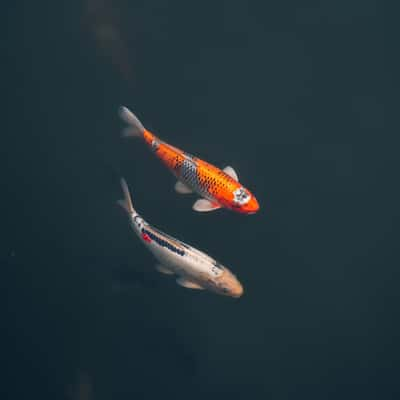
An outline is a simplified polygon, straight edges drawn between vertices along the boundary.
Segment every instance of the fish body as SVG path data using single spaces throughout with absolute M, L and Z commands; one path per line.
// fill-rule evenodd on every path
M 222 170 L 215 166 L 165 142 L 143 127 L 141 123 L 133 113 L 125 107 L 121 107 L 120 112 L 120 117 L 130 125 L 125 131 L 125 136 L 135 136 L 142 137 L 145 142 L 148 146 L 163 163 L 176 177 L 179 180 L 175 186 L 176 191 L 183 194 L 195 192 L 202 197 L 193 204 L 193 210 L 202 212 L 215 210 L 223 207 L 244 214 L 251 214 L 259 211 L 259 205 L 257 200 L 254 195 L 239 182 L 237 175 L 233 168 L 228 166 Z
M 121 184 L 125 199 L 118 202 L 128 214 L 131 226 L 141 241 L 155 257 L 158 263 L 156 267 L 159 272 L 172 275 L 173 274 L 177 275 L 177 283 L 184 287 L 194 289 L 206 289 L 218 294 L 233 297 L 240 297 L 243 293 L 243 287 L 233 273 L 214 259 L 205 253 L 177 239 L 162 232 L 145 221 L 136 211 L 133 207 L 128 187 L 125 180 L 121 179 Z

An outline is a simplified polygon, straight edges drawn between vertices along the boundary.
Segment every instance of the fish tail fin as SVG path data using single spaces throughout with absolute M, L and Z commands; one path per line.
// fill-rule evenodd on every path
M 128 186 L 124 178 L 120 178 L 120 182 L 124 195 L 124 199 L 118 200 L 117 203 L 119 205 L 129 214 L 131 214 L 135 213 L 135 211 L 133 207 L 132 201 L 129 190 Z
M 119 117 L 129 125 L 123 129 L 122 134 L 123 137 L 142 137 L 145 131 L 144 127 L 138 118 L 125 106 L 121 106 L 119 109 Z

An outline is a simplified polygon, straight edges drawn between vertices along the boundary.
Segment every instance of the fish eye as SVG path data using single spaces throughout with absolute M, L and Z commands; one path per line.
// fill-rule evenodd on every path
M 222 270 L 225 268 L 217 261 L 216 261 L 212 264 L 214 264 L 214 268 L 215 267 L 218 269 Z
M 159 141 L 154 139 L 151 144 L 151 146 L 153 151 L 157 151 L 159 147 L 160 144 Z
M 224 270 L 224 267 L 216 261 L 214 261 L 212 266 L 211 269 L 212 273 L 216 276 L 218 276 L 222 274 Z

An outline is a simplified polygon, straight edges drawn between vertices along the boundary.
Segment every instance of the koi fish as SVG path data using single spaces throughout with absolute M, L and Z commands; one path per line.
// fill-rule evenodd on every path
M 195 192 L 201 196 L 193 205 L 194 210 L 200 212 L 212 211 L 223 207 L 244 214 L 251 214 L 259 211 L 259 205 L 254 195 L 239 183 L 237 174 L 231 166 L 227 166 L 222 170 L 161 140 L 145 128 L 139 120 L 130 110 L 125 107 L 121 107 L 119 111 L 121 118 L 129 125 L 124 130 L 123 136 L 132 137 L 141 137 L 156 155 L 178 179 L 175 188 L 176 192 L 183 194 Z
M 129 189 L 125 180 L 121 178 L 121 185 L 124 195 L 124 199 L 117 202 L 128 214 L 131 226 L 141 241 L 150 251 L 158 262 L 156 268 L 159 272 L 172 275 L 173 274 L 177 275 L 176 283 L 181 286 L 192 289 L 206 289 L 218 294 L 233 297 L 240 297 L 243 293 L 243 287 L 233 273 L 205 253 L 162 232 L 151 225 L 140 216 L 133 207 Z

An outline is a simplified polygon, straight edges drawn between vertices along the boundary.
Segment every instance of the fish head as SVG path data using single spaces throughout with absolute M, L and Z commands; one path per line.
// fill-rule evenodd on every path
M 255 196 L 247 189 L 241 186 L 233 191 L 233 208 L 234 210 L 244 214 L 251 214 L 255 213 L 260 209 L 259 204 Z
M 256 213 L 259 209 L 259 204 L 257 200 L 254 195 L 251 195 L 251 197 L 248 203 L 244 204 L 240 209 L 242 213 L 248 214 L 252 214 Z
M 213 289 L 219 294 L 227 296 L 236 298 L 241 297 L 244 291 L 243 287 L 235 275 L 225 268 L 223 274 L 219 277 L 213 280 Z

